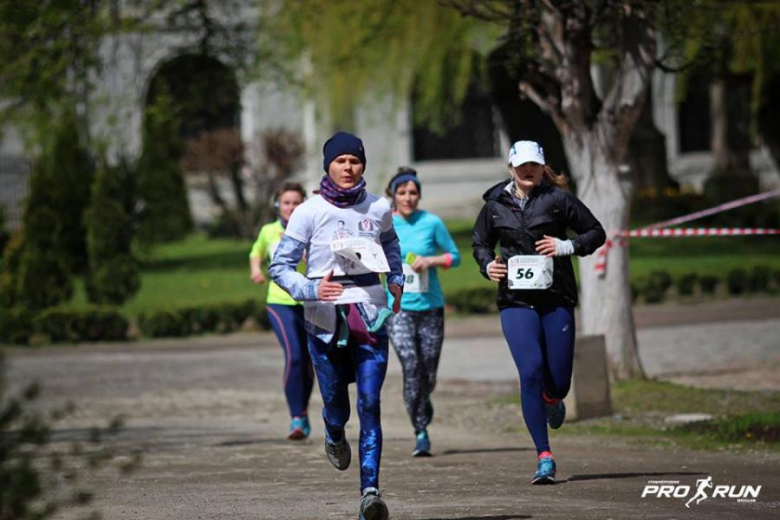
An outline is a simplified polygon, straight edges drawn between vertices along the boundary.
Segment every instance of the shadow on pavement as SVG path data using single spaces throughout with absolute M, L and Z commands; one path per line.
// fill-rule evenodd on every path
M 532 516 L 524 515 L 500 515 L 496 516 L 480 516 L 458 517 L 436 518 L 428 518 L 422 520 L 521 520 L 532 519 Z
M 567 479 L 558 482 L 562 483 L 580 481 L 598 480 L 607 479 L 619 479 L 641 477 L 660 477 L 683 476 L 693 476 L 704 475 L 707 473 L 699 472 L 637 472 L 635 473 L 619 473 L 603 474 L 581 475 L 573 475 Z
M 518 452 L 527 451 L 531 451 L 531 448 L 506 447 L 500 447 L 498 448 L 465 449 L 464 450 L 452 449 L 441 452 L 439 456 L 466 454 L 489 453 Z M 492 517 L 482 517 L 490 519 Z

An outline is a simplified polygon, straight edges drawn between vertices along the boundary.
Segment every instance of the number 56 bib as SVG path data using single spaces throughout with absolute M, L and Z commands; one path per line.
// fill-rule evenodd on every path
M 508 288 L 512 290 L 547 289 L 552 286 L 553 280 L 553 259 L 539 255 L 517 255 L 509 258 L 508 262 L 507 277 Z

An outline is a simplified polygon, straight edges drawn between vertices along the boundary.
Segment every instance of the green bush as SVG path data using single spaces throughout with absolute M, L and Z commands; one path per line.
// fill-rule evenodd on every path
M 750 281 L 747 271 L 743 269 L 733 269 L 727 273 L 727 287 L 729 294 L 736 295 L 744 293 L 748 290 Z
M 155 338 L 168 337 L 182 337 L 191 334 L 192 329 L 182 312 L 174 311 L 167 311 L 163 310 L 149 313 L 142 313 L 138 318 L 138 327 L 144 336 Z
M 754 266 L 749 275 L 749 290 L 752 292 L 769 292 L 771 288 L 772 276 L 770 268 L 766 266 Z
M 138 265 L 131 252 L 131 244 L 134 232 L 132 220 L 125 203 L 128 191 L 132 191 L 131 185 L 134 174 L 123 165 L 115 168 L 102 164 L 93 182 L 92 204 L 85 214 L 89 267 L 86 283 L 88 297 L 91 302 L 101 304 L 121 305 L 139 290 L 141 283 Z
M 642 292 L 645 302 L 650 303 L 657 303 L 661 302 L 665 299 L 668 289 L 672 286 L 673 282 L 671 275 L 665 271 L 652 271 L 649 275 L 644 284 Z
M 699 279 L 699 283 L 703 294 L 712 295 L 715 293 L 717 286 L 720 282 L 720 280 L 717 276 L 713 275 L 702 275 Z
M 698 281 L 700 277 L 695 273 L 687 273 L 679 277 L 675 280 L 678 295 L 685 296 L 689 296 L 694 294 L 695 288 Z
M 62 238 L 64 223 L 57 211 L 56 195 L 51 188 L 52 183 L 56 185 L 55 174 L 43 165 L 43 161 L 39 161 L 34 167 L 30 180 L 30 190 L 27 200 L 23 219 L 24 223 L 24 235 L 19 254 L 18 265 L 12 281 L 15 304 L 21 304 L 33 310 L 54 306 L 69 299 L 73 292 L 73 287 L 65 242 Z
M 180 116 L 168 88 L 162 84 L 149 88 L 153 93 L 153 98 L 144 115 L 143 142 L 143 151 L 138 163 L 138 195 L 143 207 L 138 237 L 144 243 L 149 244 L 181 239 L 192 229 L 192 220 L 182 168 L 180 163 L 183 150 L 180 135 Z
M 92 309 L 76 311 L 53 309 L 43 312 L 34 319 L 34 331 L 46 335 L 53 343 L 68 342 L 122 341 L 127 339 L 127 333 L 129 325 L 128 320 L 115 310 L 111 309 Z
M 252 299 L 239 303 L 230 302 L 146 313 L 139 316 L 138 324 L 141 331 L 146 337 L 181 337 L 193 334 L 199 334 L 212 332 L 226 333 L 238 330 L 245 321 L 251 317 L 256 319 L 261 326 L 268 328 L 267 319 L 260 318 L 263 308 Z
M 460 290 L 447 297 L 447 302 L 457 313 L 465 313 L 484 314 L 498 311 L 496 302 L 497 296 L 496 288 L 492 287 L 480 287 L 478 288 L 468 288 Z
M 18 300 L 18 279 L 19 267 L 23 245 L 23 236 L 19 233 L 11 238 L 3 253 L 2 271 L 0 269 L 0 307 L 10 307 L 16 304 Z
M 0 343 L 5 344 L 27 344 L 34 331 L 33 322 L 33 314 L 27 309 L 17 307 L 15 308 L 0 308 Z

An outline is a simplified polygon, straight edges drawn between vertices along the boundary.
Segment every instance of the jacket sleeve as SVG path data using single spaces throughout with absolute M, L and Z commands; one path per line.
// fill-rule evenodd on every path
M 567 220 L 566 224 L 579 235 L 571 240 L 574 247 L 574 253 L 579 256 L 586 256 L 591 254 L 604 244 L 606 239 L 606 234 L 601 224 L 584 204 L 575 196 L 569 193 L 565 193 L 565 212 Z
M 487 270 L 487 265 L 495 259 L 495 247 L 498 241 L 498 238 L 492 226 L 491 212 L 488 208 L 489 204 L 487 202 L 481 210 L 477 218 L 473 229 L 472 240 L 473 255 L 482 275 L 488 279 Z
M 380 234 L 380 241 L 391 271 L 387 274 L 386 279 L 388 284 L 395 284 L 401 287 L 404 287 L 404 279 L 401 257 L 400 243 L 393 227 L 388 230 Z
M 269 273 L 275 283 L 284 289 L 294 299 L 298 301 L 311 301 L 318 300 L 318 291 L 320 280 L 310 280 L 302 274 L 297 272 L 297 267 L 306 249 L 306 244 L 285 234 L 280 241 L 269 268 Z

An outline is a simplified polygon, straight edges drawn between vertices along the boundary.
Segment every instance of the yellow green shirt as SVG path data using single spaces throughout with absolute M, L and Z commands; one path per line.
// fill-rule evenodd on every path
M 278 245 L 284 233 L 284 229 L 280 221 L 278 220 L 262 227 L 256 240 L 253 245 L 249 257 L 261 257 L 266 260 L 268 265 L 271 261 Z M 266 302 L 270 304 L 289 305 L 299 305 L 285 290 L 272 281 L 269 281 L 269 285 L 267 298 Z

